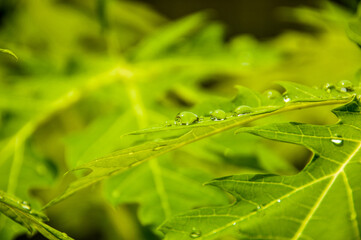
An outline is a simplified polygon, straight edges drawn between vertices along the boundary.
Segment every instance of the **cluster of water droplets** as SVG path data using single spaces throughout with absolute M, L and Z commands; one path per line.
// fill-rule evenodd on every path
M 340 80 L 336 85 L 328 83 L 325 84 L 323 88 L 325 90 L 329 93 L 330 93 L 335 90 L 339 92 L 345 93 L 348 92 L 352 92 L 354 91 L 354 87 L 352 82 L 348 80 Z
M 218 109 L 214 110 L 209 113 L 209 117 L 199 117 L 195 113 L 186 111 L 182 112 L 179 113 L 175 118 L 175 120 L 173 124 L 171 122 L 167 121 L 164 126 L 181 125 L 190 125 L 201 122 L 208 121 L 206 120 L 213 121 L 222 121 L 231 118 L 248 114 L 249 114 L 255 111 L 252 107 L 245 105 L 240 105 L 233 110 L 233 112 L 226 112 L 222 109 Z

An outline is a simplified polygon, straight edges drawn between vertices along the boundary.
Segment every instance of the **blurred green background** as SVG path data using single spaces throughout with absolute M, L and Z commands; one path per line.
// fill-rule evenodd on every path
M 69 174 L 63 179 L 64 172 L 116 150 L 149 140 L 152 136 L 133 138 L 119 136 L 132 131 L 161 124 L 175 116 L 180 111 L 192 109 L 199 114 L 208 112 L 216 107 L 217 103 L 233 97 L 237 91 L 236 85 L 242 85 L 261 92 L 271 88 L 282 91 L 275 81 L 292 81 L 318 87 L 341 80 L 358 78 L 361 56 L 358 46 L 350 41 L 345 34 L 346 23 L 356 11 L 358 1 L 284 0 L 227 0 L 172 1 L 162 0 L 134 1 L 108 0 L 1 0 L 0 5 L 0 48 L 10 49 L 18 56 L 19 60 L 0 52 L 0 189 L 29 201 L 34 208 L 39 208 L 63 191 L 67 184 L 77 176 Z M 247 135 L 235 136 L 230 132 L 198 142 L 132 169 L 101 184 L 94 186 L 47 210 L 51 225 L 77 239 L 162 239 L 161 233 L 155 230 L 167 217 L 200 206 L 227 204 L 231 200 L 223 193 L 213 189 L 204 190 L 203 183 L 213 178 L 243 172 L 294 174 L 306 164 L 310 153 L 301 147 L 265 141 Z M 327 107 L 274 117 L 272 121 L 297 121 L 321 124 L 331 123 L 336 120 Z M 1 216 L 0 221 L 0 239 L 45 239 L 40 235 L 28 236 L 24 228 Z M 162 197 L 157 194 L 157 176 L 169 183 L 164 189 L 168 197 L 168 212 L 161 208 Z

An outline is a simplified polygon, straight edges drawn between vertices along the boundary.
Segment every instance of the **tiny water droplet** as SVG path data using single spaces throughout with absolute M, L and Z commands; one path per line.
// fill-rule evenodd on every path
M 236 225 L 237 223 L 238 222 L 233 222 L 232 225 Z
M 279 203 L 282 201 L 279 199 L 276 201 Z
M 351 81 L 347 80 L 342 80 L 338 82 L 336 86 L 338 91 L 343 92 L 351 92 L 355 89 L 353 89 L 353 85 Z
M 258 210 L 262 208 L 259 204 L 257 207 Z
M 135 153 L 133 152 L 129 152 L 128 155 L 133 155 Z
M 22 208 L 29 211 L 30 209 L 31 211 L 31 208 L 28 202 L 24 201 L 23 200 L 20 204 Z
M 201 235 L 201 231 L 194 229 L 193 229 L 189 236 L 192 238 L 199 238 Z
M 284 95 L 283 100 L 286 104 L 287 103 L 291 101 L 291 99 L 288 95 Z
M 183 111 L 185 112 L 181 112 L 176 116 L 175 120 L 175 124 L 180 125 L 189 125 L 198 122 L 199 119 L 197 115 L 191 112 Z
M 275 99 L 281 96 L 281 94 L 277 91 L 273 89 L 269 89 L 271 90 L 266 90 L 264 93 L 265 96 L 269 99 L 271 99 L 269 100 Z
M 156 146 L 151 150 L 156 151 L 160 150 L 165 147 L 165 145 L 158 145 L 160 146 Z
M 326 83 L 323 87 L 323 89 L 327 91 L 329 94 L 332 90 L 333 89 L 336 87 L 334 85 L 330 83 Z
M 219 109 L 212 111 L 210 114 L 212 120 L 216 121 L 220 121 L 225 119 L 226 118 L 226 114 L 225 111 L 221 110 L 222 109 Z
M 174 122 L 172 121 L 165 121 L 164 126 L 168 127 L 173 125 Z
M 252 113 L 252 111 L 253 111 L 251 107 L 246 105 L 243 105 L 236 107 L 233 112 L 235 112 L 233 113 L 237 116 L 239 116 Z
M 343 144 L 343 140 L 341 139 L 331 139 L 331 141 L 334 145 L 341 146 Z
M 332 138 L 331 141 L 334 145 L 338 146 L 342 146 L 343 144 L 343 140 L 339 138 L 342 138 L 342 136 L 337 134 L 333 135 L 336 137 L 334 138 Z
M 350 216 L 350 220 L 354 220 L 358 217 L 357 216 L 356 212 L 352 212 Z

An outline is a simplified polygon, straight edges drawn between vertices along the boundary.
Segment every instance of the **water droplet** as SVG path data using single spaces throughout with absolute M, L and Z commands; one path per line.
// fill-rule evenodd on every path
M 128 155 L 133 155 L 135 153 L 133 152 L 129 152 Z
M 279 199 L 276 201 L 279 203 L 282 201 Z
M 333 89 L 336 87 L 334 85 L 330 83 L 326 83 L 323 87 L 323 89 L 327 91 L 329 94 L 332 90 Z
M 189 236 L 192 238 L 199 238 L 201 235 L 201 231 L 197 230 L 193 228 L 193 229 Z
M 249 106 L 245 105 L 241 105 L 234 109 L 234 114 L 237 116 L 245 115 L 246 114 L 250 114 L 252 112 L 252 108 Z
M 220 121 L 225 119 L 226 118 L 226 114 L 225 111 L 221 110 L 222 109 L 219 109 L 212 111 L 210 114 L 212 120 L 216 121 Z
M 343 140 L 341 139 L 331 139 L 331 141 L 334 145 L 341 146 L 343 144 Z
M 351 81 L 347 80 L 342 80 L 338 82 L 336 86 L 338 91 L 343 92 L 351 92 L 355 89 L 353 89 L 353 85 Z
M 269 89 L 271 90 L 266 90 L 264 93 L 265 96 L 269 99 L 271 99 L 269 100 L 275 99 L 281 96 L 281 94 L 277 91 L 273 89 Z
M 342 138 L 342 136 L 337 134 L 333 135 L 336 137 L 334 138 L 332 138 L 331 141 L 334 145 L 338 146 L 342 146 L 343 144 L 343 140 L 339 138 Z
M 156 151 L 160 150 L 166 146 L 167 145 L 158 145 L 160 146 L 156 146 L 151 150 Z
M 173 125 L 173 121 L 165 121 L 164 126 L 168 127 Z
M 356 212 L 353 211 L 350 216 L 350 220 L 354 220 L 358 217 L 357 216 Z
M 291 101 L 291 99 L 288 95 L 284 95 L 283 100 L 286 104 L 287 103 Z
M 28 211 L 32 209 L 31 208 L 28 202 L 24 201 L 23 200 L 20 204 L 22 208 Z
M 181 112 L 176 116 L 175 121 L 175 123 L 178 125 L 189 125 L 198 122 L 199 119 L 197 115 L 191 112 L 183 111 L 185 112 Z
M 238 222 L 233 222 L 232 225 L 236 225 L 237 223 Z

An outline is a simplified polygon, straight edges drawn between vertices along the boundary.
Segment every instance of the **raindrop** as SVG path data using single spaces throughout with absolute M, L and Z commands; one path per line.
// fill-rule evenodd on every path
M 342 80 L 338 82 L 336 86 L 338 91 L 343 92 L 351 92 L 355 89 L 353 89 L 353 85 L 351 81 L 347 80 Z
M 323 87 L 323 89 L 327 91 L 329 94 L 332 90 L 333 89 L 336 87 L 334 85 L 330 83 L 326 83 Z
M 192 238 L 199 238 L 201 235 L 201 231 L 197 230 L 193 228 L 193 229 L 189 236 Z
M 226 114 L 225 111 L 221 110 L 222 109 L 219 109 L 212 111 L 210 114 L 212 120 L 216 121 L 220 121 L 225 119 L 226 118 Z
M 234 109 L 234 114 L 237 116 L 245 115 L 246 114 L 250 114 L 252 112 L 252 108 L 249 106 L 245 105 L 241 105 Z
M 279 203 L 282 201 L 279 199 L 276 201 Z
M 277 98 L 281 96 L 281 95 L 278 91 L 271 89 L 270 90 L 266 90 L 264 93 L 264 94 L 268 99 L 272 100 Z
M 31 208 L 28 202 L 24 201 L 23 200 L 20 204 L 22 208 L 28 211 L 32 209 Z
M 151 150 L 156 151 L 160 150 L 165 147 L 165 145 L 160 145 L 156 146 Z
M 338 146 L 342 146 L 343 144 L 343 140 L 339 138 L 341 138 L 343 137 L 337 134 L 334 136 L 337 138 L 332 138 L 331 141 L 334 145 Z
M 181 112 L 176 116 L 175 121 L 175 123 L 178 125 L 189 125 L 198 122 L 199 119 L 197 115 L 191 112 L 183 111 L 185 112 Z
M 233 222 L 232 225 L 236 225 L 237 223 L 238 222 Z
M 173 125 L 173 121 L 165 121 L 164 126 L 168 127 Z
M 291 99 L 288 95 L 284 95 L 283 100 L 286 104 L 287 103 L 291 101 Z
M 338 146 L 342 146 L 343 142 L 343 140 L 341 139 L 331 139 L 331 141 L 334 145 Z

